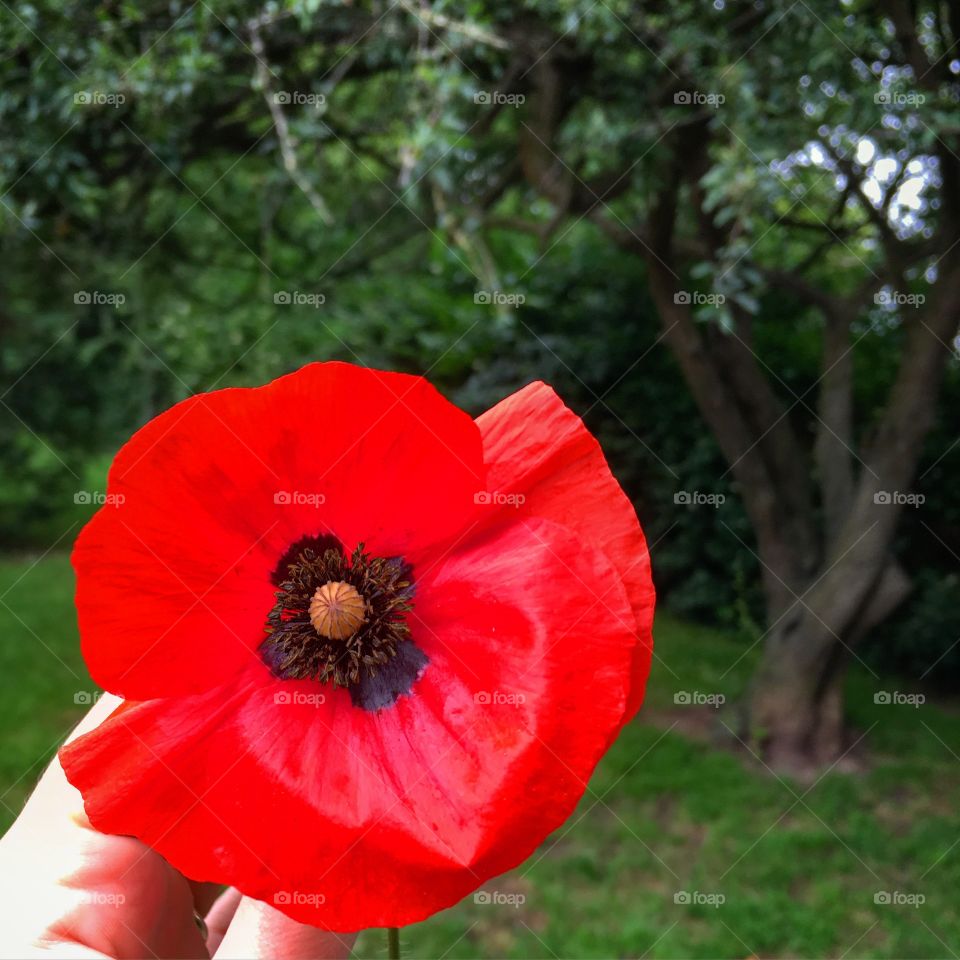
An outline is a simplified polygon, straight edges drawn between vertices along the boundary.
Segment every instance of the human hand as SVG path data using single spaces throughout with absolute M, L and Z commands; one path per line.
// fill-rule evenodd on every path
M 331 933 L 298 923 L 266 904 L 240 895 L 236 890 L 188 880 L 158 854 L 134 838 L 99 834 L 86 819 L 80 794 L 67 780 L 56 757 L 44 774 L 20 816 L 0 842 L 0 909 L 3 932 L 0 957 L 90 960 L 149 957 L 242 960 L 336 960 L 348 957 L 356 935 Z M 72 739 L 96 727 L 121 701 L 112 695 L 104 695 L 67 739 Z

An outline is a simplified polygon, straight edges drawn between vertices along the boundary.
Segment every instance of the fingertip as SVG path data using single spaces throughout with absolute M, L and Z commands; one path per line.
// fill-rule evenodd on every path
M 221 893 L 204 918 L 207 929 L 207 947 L 211 957 L 215 954 L 222 942 L 239 906 L 242 896 L 236 888 L 230 887 Z
M 344 934 L 321 930 L 295 921 L 269 905 L 244 896 L 239 903 L 216 955 L 216 960 L 309 960 L 347 960 L 356 938 L 356 933 Z

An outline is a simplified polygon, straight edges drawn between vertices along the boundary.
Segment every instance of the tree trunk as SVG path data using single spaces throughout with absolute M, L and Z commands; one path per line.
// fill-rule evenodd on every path
M 770 629 L 761 664 L 753 680 L 748 705 L 750 739 L 760 747 L 774 768 L 800 774 L 842 760 L 852 741 L 844 722 L 843 693 L 846 670 L 859 642 L 897 608 L 910 592 L 910 580 L 893 558 L 888 560 L 858 605 L 850 600 L 848 579 L 838 566 L 823 573 L 817 585 L 821 608 L 807 607 L 799 602 Z M 842 635 L 836 635 L 826 618 L 834 617 L 840 607 L 850 610 L 850 624 Z
M 938 391 L 960 308 L 960 254 L 952 251 L 941 259 L 941 275 L 933 301 L 911 328 L 898 373 L 872 447 L 867 452 L 857 488 L 840 527 L 827 531 L 824 538 L 829 547 L 821 571 L 782 616 L 771 624 L 761 665 L 753 681 L 748 707 L 750 736 L 762 744 L 771 763 L 788 770 L 799 770 L 839 759 L 846 748 L 842 707 L 842 672 L 855 644 L 893 611 L 909 591 L 909 580 L 889 554 L 902 504 L 877 494 L 904 494 L 910 489 L 924 439 L 933 418 Z
M 801 775 L 839 758 L 845 749 L 845 733 L 843 721 L 842 692 L 846 660 L 835 655 L 832 649 L 817 662 L 808 663 L 798 656 L 799 645 L 790 638 L 805 635 L 813 626 L 800 620 L 792 629 L 775 629 L 766 647 L 763 662 L 755 677 L 748 705 L 749 737 L 773 769 Z

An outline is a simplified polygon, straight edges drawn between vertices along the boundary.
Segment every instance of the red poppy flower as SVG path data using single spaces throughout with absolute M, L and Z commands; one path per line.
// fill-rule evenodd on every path
M 83 652 L 94 680 L 127 700 L 97 729 L 62 750 L 62 762 L 96 829 L 138 837 L 191 878 L 230 884 L 304 922 L 339 931 L 409 924 L 456 902 L 487 879 L 517 865 L 572 812 L 599 758 L 641 702 L 652 651 L 653 594 L 647 549 L 634 512 L 582 422 L 542 383 L 531 384 L 473 421 L 421 378 L 326 362 L 312 365 L 260 388 L 223 390 L 189 398 L 147 424 L 120 451 L 110 471 L 107 502 L 78 538 L 73 557 Z

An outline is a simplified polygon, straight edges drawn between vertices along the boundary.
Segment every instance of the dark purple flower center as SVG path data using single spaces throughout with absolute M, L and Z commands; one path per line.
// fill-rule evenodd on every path
M 349 557 L 336 537 L 327 535 L 300 539 L 285 552 L 273 575 L 277 599 L 264 624 L 267 635 L 260 647 L 261 655 L 277 679 L 312 680 L 348 688 L 355 705 L 372 710 L 388 706 L 409 689 L 429 661 L 412 640 L 406 614 L 412 609 L 414 590 L 412 568 L 400 557 L 370 557 L 359 544 Z

